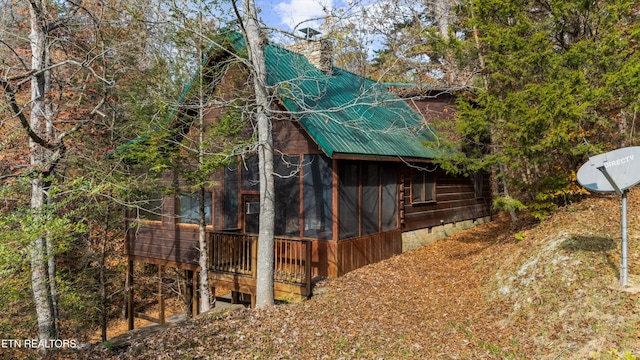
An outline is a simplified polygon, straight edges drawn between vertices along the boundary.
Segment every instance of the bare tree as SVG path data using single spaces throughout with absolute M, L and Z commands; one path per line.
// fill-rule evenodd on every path
M 258 248 L 257 282 L 256 299 L 256 308 L 274 305 L 274 268 L 274 223 L 275 219 L 274 198 L 273 151 L 272 126 L 269 110 L 270 104 L 268 95 L 266 69 L 263 47 L 264 39 L 261 34 L 254 0 L 242 0 L 242 20 L 253 81 L 253 85 L 256 99 L 256 107 L 255 114 L 257 122 L 258 140 L 257 146 L 259 161 L 260 187 L 260 210 Z
M 46 3 L 42 1 L 34 1 L 29 3 L 31 61 L 32 76 L 30 76 L 31 92 L 29 123 L 27 127 L 29 138 L 30 165 L 41 173 L 31 178 L 31 208 L 37 211 L 45 207 L 48 187 L 46 176 L 51 175 L 59 159 L 63 154 L 65 149 L 62 139 L 58 140 L 54 139 L 54 131 L 52 119 L 53 112 L 49 95 L 51 91 L 51 75 L 49 67 L 51 63 L 48 40 L 48 33 L 52 29 L 47 22 L 47 12 Z M 38 318 L 38 335 L 40 340 L 48 340 L 57 337 L 56 326 L 57 320 L 55 274 L 55 257 L 51 252 L 52 246 L 48 237 L 38 236 L 32 242 L 31 262 L 32 280 L 31 284 L 34 296 Z
M 200 184 L 198 191 L 199 205 L 198 233 L 199 251 L 200 281 L 200 308 L 202 312 L 210 311 L 211 299 L 216 296 L 210 292 L 208 275 L 209 267 L 209 258 L 208 243 L 206 233 L 205 196 L 206 193 L 204 184 Z M 198 101 L 198 129 L 199 127 L 197 147 L 198 146 L 198 164 L 204 164 L 205 160 L 204 136 L 205 132 L 204 112 L 205 102 L 205 96 L 202 70 L 199 74 Z M 204 58 L 203 50 L 203 46 L 199 46 L 199 59 Z M 198 24 L 202 26 L 202 19 L 199 15 Z
M 28 247 L 31 270 L 31 287 L 38 326 L 38 338 L 46 342 L 59 336 L 58 289 L 56 285 L 56 262 L 59 251 L 58 239 L 64 236 L 54 225 L 57 218 L 68 218 L 73 215 L 55 213 L 54 209 L 58 208 L 54 185 L 65 182 L 64 171 L 70 167 L 67 161 L 71 153 L 77 160 L 86 148 L 85 155 L 97 149 L 88 149 L 89 138 L 99 138 L 98 132 L 106 126 L 103 120 L 106 116 L 105 106 L 113 86 L 113 74 L 107 75 L 111 64 L 123 60 L 116 46 L 123 45 L 115 41 L 106 44 L 104 34 L 111 31 L 110 36 L 120 35 L 114 21 L 104 21 L 118 9 L 90 3 L 60 1 L 34 0 L 14 3 L 5 5 L 0 32 L 0 47 L 3 51 L 0 66 L 0 86 L 4 104 L 11 114 L 1 123 L 20 128 L 19 135 L 5 140 L 15 148 L 26 148 L 21 141 L 28 144 L 28 157 L 15 160 L 20 163 L 11 174 L 3 174 L 4 178 L 28 178 L 30 183 L 29 199 L 30 221 L 20 235 L 29 241 Z M 92 133 L 83 139 L 80 130 L 90 123 L 95 126 L 87 126 Z

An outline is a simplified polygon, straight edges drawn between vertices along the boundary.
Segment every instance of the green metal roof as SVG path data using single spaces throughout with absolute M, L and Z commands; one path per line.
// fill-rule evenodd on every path
M 425 142 L 435 140 L 433 130 L 427 125 L 422 117 L 399 97 L 387 91 L 384 85 L 335 67 L 332 74 L 324 73 L 311 64 L 304 56 L 275 45 L 266 45 L 265 50 L 268 83 L 275 88 L 276 93 L 286 107 L 296 118 L 313 139 L 330 158 L 336 155 L 380 157 L 434 158 L 439 156 L 439 150 L 425 147 Z
M 422 117 L 401 98 L 387 91 L 386 86 L 334 66 L 332 74 L 321 72 L 303 56 L 279 46 L 268 44 L 264 47 L 268 82 L 282 102 L 329 158 L 338 155 L 368 157 L 418 158 L 431 159 L 439 157 L 440 150 L 426 147 L 425 142 L 436 140 L 434 130 L 427 125 Z M 221 38 L 227 37 L 240 54 L 245 47 L 244 39 L 240 33 L 233 31 L 226 31 L 221 33 Z M 116 152 L 148 137 L 147 133 L 118 148 Z M 180 101 L 184 101 L 190 89 L 192 81 L 185 88 L 180 96 Z M 197 71 L 202 71 L 210 59 L 206 58 Z M 167 117 L 167 124 L 176 115 L 174 110 Z M 211 50 L 220 48 L 219 44 Z

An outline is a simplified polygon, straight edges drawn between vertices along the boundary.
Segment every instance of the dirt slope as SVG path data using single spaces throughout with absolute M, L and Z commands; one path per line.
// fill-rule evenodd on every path
M 640 295 L 617 289 L 620 254 L 620 199 L 616 196 L 593 196 L 578 204 L 569 205 L 538 226 L 511 224 L 506 217 L 498 216 L 493 222 L 373 265 L 365 267 L 320 285 L 318 295 L 303 303 L 284 305 L 254 311 L 246 310 L 190 322 L 183 327 L 169 329 L 116 352 L 97 347 L 72 356 L 94 359 L 180 359 L 184 358 L 239 359 L 393 359 L 401 358 L 474 359 L 534 358 L 539 359 L 577 359 L 590 358 L 613 359 L 625 354 L 640 355 Z M 640 192 L 634 190 L 629 197 L 630 272 L 632 285 L 640 282 Z

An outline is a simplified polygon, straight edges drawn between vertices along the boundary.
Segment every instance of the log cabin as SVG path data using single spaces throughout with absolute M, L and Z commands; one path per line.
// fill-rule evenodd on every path
M 479 173 L 474 176 L 457 176 L 448 174 L 432 161 L 442 153 L 432 145 L 438 136 L 428 122 L 434 118 L 451 116 L 452 92 L 438 91 L 411 102 L 390 92 L 385 85 L 333 66 L 328 41 L 307 39 L 289 48 L 268 44 L 264 48 L 270 89 L 272 96 L 276 214 L 275 229 L 275 293 L 277 297 L 307 297 L 311 295 L 313 279 L 338 277 L 357 268 L 389 258 L 459 228 L 489 220 L 491 199 L 488 175 Z M 230 289 L 235 300 L 238 294 L 246 294 L 255 302 L 257 241 L 259 212 L 259 183 L 257 157 L 248 154 L 216 171 L 211 178 L 213 186 L 207 189 L 205 205 L 210 265 L 202 270 L 198 264 L 198 202 L 195 194 L 184 192 L 159 197 L 148 203 L 162 210 L 139 218 L 140 212 L 127 212 L 126 250 L 130 269 L 138 262 L 184 269 L 193 283 L 187 290 L 193 298 L 193 313 L 197 314 L 197 271 L 209 271 L 210 287 Z M 245 86 L 247 73 L 238 63 L 226 68 L 215 84 L 212 96 L 222 97 L 232 89 Z M 199 70 L 204 72 L 224 62 L 224 58 L 242 53 L 243 41 L 238 36 L 227 51 L 209 57 Z M 213 109 L 206 114 L 207 121 L 215 123 L 224 111 Z M 133 327 L 133 290 L 129 294 L 129 328 Z M 130 290 L 134 272 L 129 269 Z M 177 175 L 171 173 L 166 178 L 176 180 Z M 158 322 L 165 321 L 162 313 Z

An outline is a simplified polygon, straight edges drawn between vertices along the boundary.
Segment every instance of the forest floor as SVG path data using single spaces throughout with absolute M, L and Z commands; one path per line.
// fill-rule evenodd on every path
M 107 343 L 76 352 L 56 355 L 62 357 L 96 359 L 391 359 L 406 358 L 429 359 L 616 359 L 640 355 L 640 266 L 640 191 L 632 191 L 629 196 L 629 288 L 620 288 L 618 284 L 620 265 L 620 196 L 593 195 L 581 202 L 568 205 L 543 222 L 512 222 L 508 216 L 497 215 L 492 222 L 349 273 L 340 278 L 324 281 L 315 290 L 316 295 L 307 301 L 253 310 L 246 309 L 206 315 L 134 341 L 128 347 L 115 349 Z

